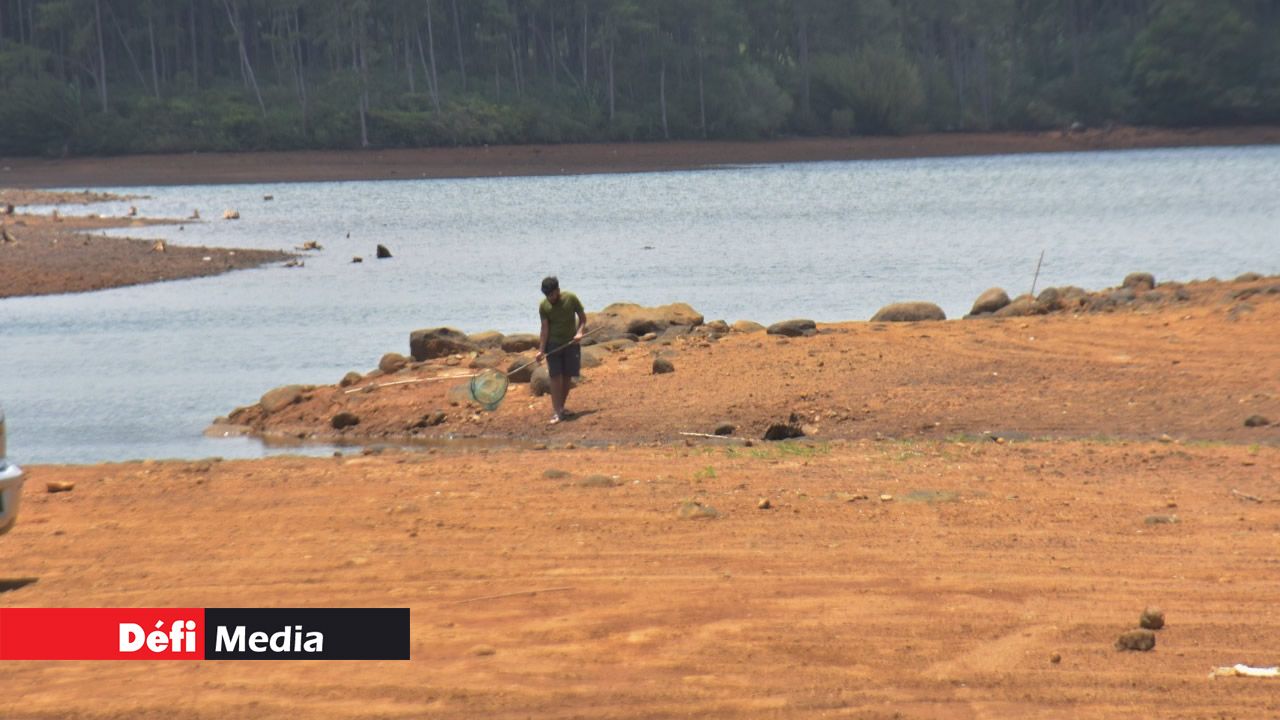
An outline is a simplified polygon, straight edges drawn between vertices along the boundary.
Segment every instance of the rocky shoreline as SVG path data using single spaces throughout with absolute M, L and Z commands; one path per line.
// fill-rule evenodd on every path
M 390 351 L 368 372 L 351 371 L 335 385 L 292 385 L 268 391 L 259 402 L 216 419 L 212 433 L 252 434 L 266 439 L 347 442 L 389 442 L 455 438 L 553 439 L 588 442 L 648 442 L 674 438 L 681 432 L 760 439 L 803 437 L 826 439 L 928 433 L 937 430 L 967 434 L 995 430 L 1080 436 L 1097 433 L 1157 437 L 1180 432 L 1190 437 L 1251 436 L 1225 420 L 1215 429 L 1161 410 L 1146 419 L 1148 430 L 1101 412 L 1066 423 L 1033 407 L 1016 410 L 1019 394 L 1035 395 L 1042 384 L 1053 384 L 1067 398 L 1077 384 L 1105 399 L 1122 379 L 1107 374 L 1116 357 L 1126 364 L 1146 351 L 1134 347 L 1086 362 L 1082 378 L 1061 375 L 1060 367 L 1082 362 L 1073 341 L 1058 349 L 1044 341 L 1067 322 L 1102 345 L 1130 342 L 1134 325 L 1149 334 L 1176 321 L 1185 327 L 1248 328 L 1280 309 L 1280 278 L 1247 273 L 1231 281 L 1158 282 L 1148 273 L 1133 273 L 1116 287 L 1092 292 L 1073 287 L 1053 288 L 1011 299 L 998 287 L 983 293 L 963 322 L 943 322 L 943 311 L 928 302 L 892 303 L 866 322 L 823 323 L 797 318 L 767 327 L 748 321 L 707 320 L 683 302 L 652 308 L 618 302 L 588 316 L 592 334 L 583 341 L 582 417 L 563 432 L 549 433 L 539 420 L 548 386 L 545 366 L 530 367 L 537 337 L 430 327 L 410 333 L 408 355 Z M 947 396 L 956 379 L 1008 386 L 987 413 L 956 412 Z M 470 377 L 487 368 L 509 373 L 511 385 L 502 407 L 486 412 L 470 396 Z M 968 361 L 975 347 L 1008 337 L 1010 326 L 1045 358 L 1021 358 L 1022 351 L 991 356 L 992 372 L 983 372 Z M 858 410 L 848 405 L 867 394 L 861 384 L 879 381 L 915 398 L 909 413 L 888 400 Z M 826 364 L 854 353 L 864 357 L 867 335 L 901 340 L 878 351 L 875 363 L 855 364 L 857 380 Z M 1280 398 L 1264 392 L 1252 400 L 1261 416 L 1280 417 Z M 1181 373 L 1182 359 L 1170 358 L 1168 367 L 1151 367 L 1153 386 L 1161 373 Z M 1239 340 L 1225 339 L 1213 352 L 1248 349 Z M 988 396 L 975 398 L 975 406 L 993 404 Z M 1165 397 L 1154 404 L 1163 408 L 1177 401 Z M 774 385 L 783 392 L 752 392 Z M 1259 350 L 1280 348 L 1263 340 Z M 931 368 L 927 378 L 918 377 L 920 368 Z

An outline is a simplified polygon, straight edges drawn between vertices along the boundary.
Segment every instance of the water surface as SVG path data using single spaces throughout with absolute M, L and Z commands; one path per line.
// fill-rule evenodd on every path
M 1280 273 L 1280 147 L 1250 147 L 748 166 L 706 171 L 554 177 L 94 189 L 148 195 L 150 199 L 61 210 L 123 215 L 131 204 L 149 217 L 186 217 L 198 208 L 205 222 L 127 230 L 127 234 L 184 244 L 282 249 L 317 240 L 325 249 L 305 256 L 305 268 L 268 267 L 220 276 L 82 294 L 0 300 L 0 398 L 9 414 L 10 454 L 26 462 L 86 462 L 144 457 L 255 456 L 264 450 L 253 441 L 202 438 L 207 422 L 281 384 L 334 382 L 350 369 L 369 370 L 385 351 L 407 352 L 409 331 L 446 324 L 468 331 L 537 332 L 538 281 L 553 272 L 593 310 L 618 300 L 651 304 L 688 301 L 709 319 L 772 321 L 796 317 L 827 321 L 865 319 L 889 301 L 932 300 L 958 318 L 984 289 L 997 284 L 1013 294 L 1029 290 L 1038 255 L 1046 252 L 1038 286 L 1074 284 L 1092 289 L 1115 285 L 1130 271 L 1149 271 L 1160 279 L 1229 278 L 1247 270 Z M 374 260 L 377 243 L 388 245 L 395 258 Z M 240 210 L 240 221 L 218 220 L 227 207 Z

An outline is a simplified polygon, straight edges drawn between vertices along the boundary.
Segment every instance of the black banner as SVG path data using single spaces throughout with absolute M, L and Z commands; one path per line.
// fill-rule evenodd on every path
M 249 659 L 278 660 L 410 660 L 410 612 L 408 608 L 205 608 L 204 657 L 209 660 Z

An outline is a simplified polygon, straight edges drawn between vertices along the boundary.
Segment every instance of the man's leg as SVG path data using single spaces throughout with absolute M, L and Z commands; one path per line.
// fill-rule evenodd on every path
M 565 398 L 567 394 L 566 388 L 568 384 L 566 375 L 552 375 L 549 379 L 550 381 L 551 399 L 553 407 L 553 413 L 558 417 L 563 416 Z

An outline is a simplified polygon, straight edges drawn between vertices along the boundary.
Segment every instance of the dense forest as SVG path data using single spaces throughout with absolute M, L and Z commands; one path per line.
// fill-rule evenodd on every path
M 207 150 L 381 147 L 869 134 L 1042 128 L 1127 123 L 1175 126 L 1280 122 L 1280 0 L 0 0 L 0 154 L 98 154 Z

